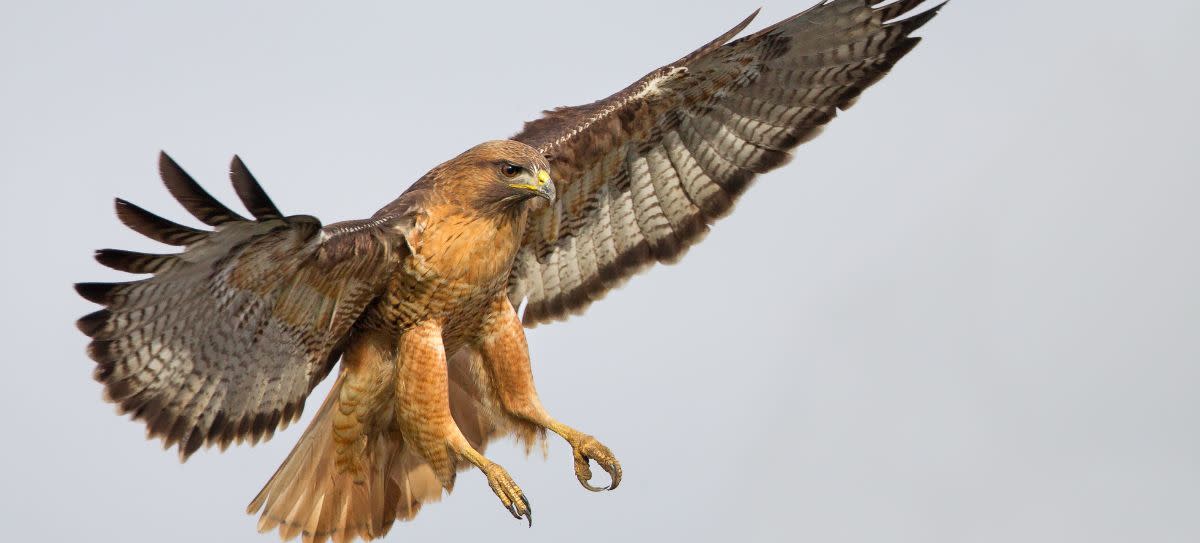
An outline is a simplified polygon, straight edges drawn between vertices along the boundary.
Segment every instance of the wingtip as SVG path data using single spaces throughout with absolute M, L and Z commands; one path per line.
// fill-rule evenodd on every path
M 145 212 L 141 207 L 126 199 L 119 197 L 114 197 L 113 202 L 114 209 L 119 219 L 125 224 L 125 217 L 129 214 L 135 213 L 140 211 Z
M 107 266 L 106 262 L 111 260 L 111 255 L 116 250 L 112 249 L 98 249 L 93 252 L 93 258 L 99 263 Z
M 249 177 L 252 182 L 254 177 L 249 172 L 248 168 L 245 163 L 238 154 L 234 154 L 230 161 L 229 168 L 229 172 L 231 176 L 231 180 L 240 175 L 244 175 Z
M 935 12 L 940 12 L 941 9 L 948 4 L 950 0 L 943 0 L 935 5 L 929 10 Z
M 922 27 L 939 14 L 940 9 L 949 1 L 946 0 L 918 14 L 899 20 L 894 23 L 901 25 L 906 33 L 914 32 Z
M 160 177 L 164 184 L 170 189 L 172 185 L 171 181 L 172 177 L 177 175 L 181 172 L 183 172 L 182 167 L 166 152 L 160 149 L 157 164 Z
M 755 20 L 762 10 L 761 5 L 751 13 L 729 32 L 731 38 L 735 36 L 745 29 L 749 24 Z
M 672 65 L 685 65 L 689 62 L 697 58 L 701 57 L 731 41 L 745 29 L 757 16 L 761 11 L 761 6 L 736 25 L 715 39 L 684 57 Z
M 106 308 L 88 314 L 80 318 L 76 322 L 77 328 L 84 334 L 89 337 L 95 337 L 102 328 L 104 327 L 111 316 L 111 311 Z
M 164 152 L 161 151 L 159 165 L 160 174 L 163 183 L 168 190 L 183 207 L 196 218 L 207 225 L 216 227 L 231 222 L 247 221 L 244 217 L 234 212 L 217 200 L 200 186 L 180 165 Z
M 87 300 L 100 305 L 108 305 L 111 300 L 109 295 L 118 285 L 114 283 L 83 282 L 74 284 L 74 288 L 79 295 Z
M 282 218 L 283 214 L 273 202 L 242 160 L 236 153 L 231 160 L 229 170 L 229 176 L 236 193 L 243 204 L 257 220 L 266 220 Z

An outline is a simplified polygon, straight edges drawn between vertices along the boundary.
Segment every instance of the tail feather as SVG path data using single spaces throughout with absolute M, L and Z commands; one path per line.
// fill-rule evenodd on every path
M 348 543 L 357 539 L 369 540 L 385 536 L 396 520 L 406 521 L 414 518 L 424 504 L 439 501 L 446 492 L 437 474 L 415 448 L 408 447 L 402 435 L 396 430 L 385 431 L 373 436 L 364 452 L 363 465 L 367 469 L 357 484 L 352 474 L 338 473 L 332 420 L 346 377 L 342 371 L 308 427 L 286 459 L 246 509 L 249 514 L 261 513 L 258 528 L 261 533 L 277 530 L 284 541 L 301 536 L 305 543 Z M 474 448 L 482 453 L 489 442 L 502 435 L 511 434 L 530 449 L 545 436 L 534 427 L 507 419 L 487 405 L 486 379 L 481 380 L 478 354 L 470 349 L 462 349 L 448 361 L 448 382 L 451 413 L 457 425 Z M 471 465 L 461 461 L 455 468 L 464 469 Z
M 301 537 L 305 543 L 346 543 L 359 539 L 368 540 L 381 537 L 387 533 L 396 519 L 407 520 L 413 518 L 424 503 L 439 501 L 444 491 L 433 470 L 413 451 L 407 448 L 400 435 L 378 435 L 366 452 L 368 472 L 362 483 L 355 483 L 353 476 L 336 472 L 330 419 L 345 377 L 339 376 L 326 400 L 297 444 L 272 477 L 247 507 L 248 514 L 262 512 L 258 526 L 260 532 L 278 531 L 283 541 Z

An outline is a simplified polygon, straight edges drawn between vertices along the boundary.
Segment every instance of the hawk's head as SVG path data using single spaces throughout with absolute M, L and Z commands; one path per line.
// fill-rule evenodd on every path
M 539 198 L 553 204 L 556 197 L 556 188 L 550 176 L 548 162 L 537 150 L 525 144 L 510 140 L 497 140 L 479 144 L 443 165 L 437 175 L 443 187 L 464 196 L 463 200 L 483 209 L 516 209 L 527 201 Z

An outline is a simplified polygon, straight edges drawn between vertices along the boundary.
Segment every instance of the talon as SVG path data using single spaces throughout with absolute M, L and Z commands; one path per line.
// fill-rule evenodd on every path
M 578 454 L 576 460 L 576 470 L 577 478 L 584 487 L 589 490 L 595 492 L 601 491 L 604 489 L 591 486 L 590 481 L 592 474 L 590 468 L 590 458 L 581 454 Z
M 598 492 L 615 489 L 619 485 L 622 473 L 619 463 L 611 452 L 603 445 L 588 435 L 574 450 L 575 457 L 575 468 L 578 480 L 587 489 L 594 492 Z M 591 484 L 592 473 L 590 467 L 590 463 L 593 459 L 610 477 L 611 481 L 607 487 L 598 487 Z
M 520 489 L 506 472 L 498 466 L 494 465 L 490 467 L 481 467 L 487 477 L 488 483 L 509 513 L 516 519 L 526 518 L 530 526 L 532 525 L 531 507 L 528 500 Z
M 609 487 L 597 487 L 590 484 L 590 482 L 581 480 L 584 487 L 588 490 L 594 492 L 601 492 L 609 489 Z
M 614 461 L 614 464 L 604 465 L 600 466 L 610 475 L 610 484 L 607 488 L 607 490 L 614 490 L 620 483 L 622 475 L 622 471 L 620 465 Z

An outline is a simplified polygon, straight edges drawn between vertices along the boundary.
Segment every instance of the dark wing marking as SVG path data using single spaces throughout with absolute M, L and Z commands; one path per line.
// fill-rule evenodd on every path
M 233 162 L 232 175 L 237 192 L 258 220 L 244 219 L 212 198 L 165 154 L 160 160 L 164 181 L 174 196 L 197 218 L 216 227 L 214 231 L 197 230 L 172 223 L 124 201 L 117 200 L 118 217 L 136 231 L 161 242 L 186 246 L 180 254 L 156 255 L 109 249 L 96 252 L 98 262 L 121 271 L 155 274 L 147 279 L 125 283 L 83 283 L 76 286 L 81 296 L 106 307 L 80 319 L 77 326 L 92 339 L 87 352 L 98 363 L 94 376 L 105 385 L 106 396 L 148 427 L 149 435 L 163 439 L 165 448 L 176 444 L 184 460 L 201 446 L 269 438 L 278 426 L 298 419 L 308 392 L 329 373 L 353 324 L 385 285 L 387 276 L 407 251 L 402 234 L 411 224 L 411 217 L 401 213 L 379 215 L 369 220 L 340 223 L 324 227 L 311 216 L 282 216 L 238 159 Z
M 673 262 L 702 237 L 713 223 L 727 213 L 756 176 L 788 162 L 791 149 L 817 135 L 822 126 L 851 105 L 863 90 L 878 80 L 920 40 L 909 35 L 935 15 L 941 4 L 912 17 L 921 0 L 905 0 L 885 5 L 867 0 L 830 0 L 745 38 L 729 41 L 750 22 L 749 18 L 704 47 L 651 73 L 620 92 L 592 104 L 556 109 L 529 123 L 513 138 L 535 147 L 549 157 L 559 196 L 556 205 L 533 212 L 511 276 L 508 290 L 515 306 L 526 300 L 523 320 L 528 326 L 561 318 L 581 311 L 642 268 L 656 262 Z

